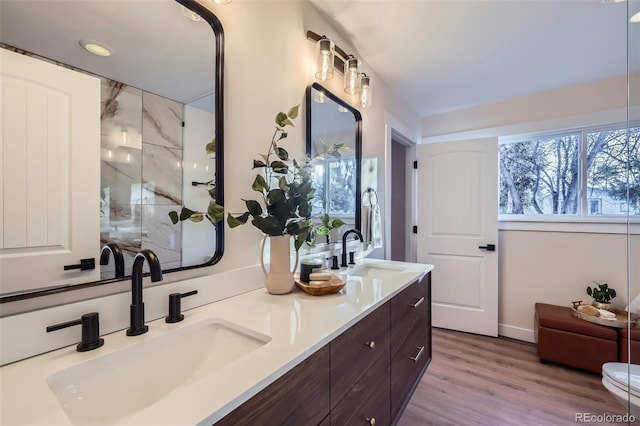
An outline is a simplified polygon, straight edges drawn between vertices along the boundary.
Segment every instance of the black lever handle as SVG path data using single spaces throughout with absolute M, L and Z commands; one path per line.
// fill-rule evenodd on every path
M 97 312 L 93 312 L 82 315 L 80 319 L 49 326 L 46 328 L 46 332 L 50 332 L 77 325 L 81 325 L 81 334 L 82 336 L 81 341 L 77 346 L 77 351 L 82 352 L 100 348 L 104 343 L 104 339 L 99 337 L 99 321 Z
M 337 255 L 333 255 L 332 258 L 332 264 L 331 268 L 332 270 L 336 270 L 340 269 L 338 262 L 338 257 Z
M 70 270 L 75 269 L 86 270 L 95 269 L 95 258 L 88 258 L 86 259 L 81 259 L 79 264 L 68 265 L 64 265 L 64 270 Z
M 480 249 L 484 249 L 488 251 L 495 251 L 496 247 L 495 244 L 488 244 L 485 246 L 481 246 L 477 247 Z
M 184 319 L 184 315 L 181 312 L 181 298 L 197 294 L 198 293 L 197 289 L 189 292 L 183 293 L 173 293 L 169 295 L 169 315 L 165 318 L 165 322 L 170 323 L 174 323 L 182 321 Z

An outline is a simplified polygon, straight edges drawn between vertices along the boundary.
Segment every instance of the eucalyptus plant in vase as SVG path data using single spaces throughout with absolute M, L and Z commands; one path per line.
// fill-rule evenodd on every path
M 286 130 L 286 126 L 294 126 L 293 121 L 298 115 L 299 105 L 289 109 L 287 113 L 279 112 L 275 118 L 276 127 L 266 154 L 259 154 L 259 158 L 253 160 L 252 170 L 259 169 L 250 188 L 260 194 L 259 200 L 243 199 L 247 211 L 235 214 L 228 213 L 227 222 L 231 229 L 245 224 L 249 221 L 265 235 L 263 239 L 261 253 L 263 252 L 267 238 L 270 242 L 270 272 L 266 271 L 261 257 L 262 268 L 266 276 L 266 289 L 273 294 L 285 294 L 292 291 L 294 284 L 293 271 L 290 270 L 290 242 L 293 237 L 296 254 L 296 267 L 298 251 L 314 232 L 314 228 L 311 218 L 311 204 L 315 189 L 312 184 L 312 159 L 306 156 L 302 162 L 292 159 L 283 144 L 288 135 Z M 341 145 L 326 148 L 322 154 L 340 158 Z

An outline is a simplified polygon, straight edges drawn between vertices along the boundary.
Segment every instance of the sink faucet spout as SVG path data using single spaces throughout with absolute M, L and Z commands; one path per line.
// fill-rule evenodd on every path
M 115 265 L 115 277 L 120 278 L 124 277 L 125 269 L 124 259 L 122 251 L 118 245 L 114 242 L 110 242 L 103 246 L 101 250 L 100 261 L 100 265 L 108 265 L 109 261 L 109 254 L 113 254 Z
M 342 241 L 341 267 L 346 267 L 348 266 L 347 261 L 347 251 L 346 247 L 347 243 L 347 237 L 351 234 L 355 234 L 356 237 L 362 242 L 363 242 L 363 237 L 361 233 L 358 229 L 353 228 L 347 231 L 343 234 Z
M 151 281 L 156 282 L 162 280 L 162 272 L 160 263 L 154 252 L 148 249 L 144 249 L 135 255 L 132 271 L 132 299 L 130 315 L 130 327 L 125 334 L 132 336 L 143 334 L 148 331 L 148 326 L 145 325 L 143 295 L 143 288 L 142 281 L 143 275 L 142 268 L 146 258 L 150 271 Z

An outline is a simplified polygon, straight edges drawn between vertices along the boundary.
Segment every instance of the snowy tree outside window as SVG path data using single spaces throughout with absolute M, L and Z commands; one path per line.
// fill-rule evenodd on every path
M 618 127 L 595 130 L 585 129 L 548 136 L 525 138 L 514 142 L 502 143 L 499 148 L 499 213 L 511 215 L 609 216 L 640 215 L 640 127 Z

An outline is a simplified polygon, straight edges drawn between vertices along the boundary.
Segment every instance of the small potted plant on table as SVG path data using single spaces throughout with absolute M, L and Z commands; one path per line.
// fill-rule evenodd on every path
M 592 287 L 588 286 L 585 292 L 594 299 L 592 305 L 599 309 L 604 309 L 613 312 L 616 310 L 613 304 L 610 303 L 611 300 L 616 297 L 616 291 L 612 288 L 609 287 L 607 283 L 600 283 L 593 281 L 597 286 Z

